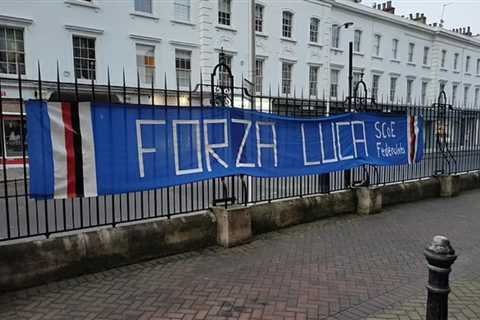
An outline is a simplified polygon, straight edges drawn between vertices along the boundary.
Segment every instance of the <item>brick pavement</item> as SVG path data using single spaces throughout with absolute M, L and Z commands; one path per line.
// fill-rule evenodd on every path
M 480 278 L 472 280 L 460 280 L 453 283 L 451 287 L 452 291 L 449 297 L 449 320 L 476 320 L 480 319 Z M 410 299 L 398 306 L 386 309 L 379 313 L 368 317 L 368 320 L 418 320 L 425 319 L 425 312 L 426 294 L 422 294 L 412 299 Z
M 276 319 L 280 320 L 299 319 L 363 319 L 399 310 L 413 298 L 424 296 L 426 269 L 422 251 L 434 234 L 444 234 L 450 237 L 453 245 L 460 255 L 454 266 L 453 282 L 480 278 L 477 266 L 480 261 L 480 251 L 477 247 L 480 242 L 480 219 L 476 218 L 480 210 L 479 191 L 474 191 L 453 199 L 438 199 L 388 208 L 383 214 L 368 217 L 346 216 L 311 223 L 259 236 L 250 244 L 228 250 L 216 247 L 115 269 L 0 296 L 0 319 L 98 319 L 102 320 L 125 319 L 225 319 Z

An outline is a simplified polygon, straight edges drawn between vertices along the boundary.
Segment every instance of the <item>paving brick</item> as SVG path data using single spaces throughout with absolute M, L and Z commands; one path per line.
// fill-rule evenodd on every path
M 422 251 L 435 234 L 447 234 L 460 257 L 452 269 L 451 319 L 479 319 L 480 302 L 480 250 L 477 246 L 480 241 L 480 220 L 477 216 L 480 210 L 479 191 L 474 191 L 453 199 L 437 199 L 388 208 L 382 214 L 368 217 L 344 216 L 298 226 L 259 236 L 249 244 L 228 250 L 216 247 L 132 265 L 0 296 L 0 319 L 83 320 L 87 319 L 108 320 L 118 319 L 167 320 L 207 320 L 306 319 L 351 320 L 364 319 L 420 320 L 424 318 L 426 266 Z

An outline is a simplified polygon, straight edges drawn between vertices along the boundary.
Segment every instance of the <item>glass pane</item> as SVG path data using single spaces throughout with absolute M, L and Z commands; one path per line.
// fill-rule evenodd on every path
M 140 11 L 148 13 L 152 13 L 152 1 L 150 0 L 135 0 L 135 9 L 136 11 Z
M 7 55 L 7 61 L 10 63 L 15 63 L 16 61 L 16 54 L 14 53 L 8 52 Z
M 15 29 L 15 34 L 16 40 L 23 40 L 23 30 L 21 30 L 17 29 L 16 31 Z
M 17 73 L 16 70 L 16 64 L 8 64 L 8 73 L 12 74 L 16 74 Z
M 17 41 L 16 44 L 16 50 L 20 52 L 24 52 L 24 42 L 22 41 Z
M 17 61 L 17 63 L 22 63 L 26 62 L 24 60 L 24 54 L 20 54 L 20 53 L 16 55 Z
M 7 64 L 5 63 L 0 63 L 0 73 L 7 73 Z
M 25 74 L 25 65 L 24 63 L 20 63 L 19 65 L 18 63 L 18 67 L 19 69 L 21 74 Z
M 88 39 L 88 47 L 91 49 L 95 49 L 95 39 Z
M 6 149 L 6 155 L 9 157 L 18 157 L 22 156 L 22 150 L 21 127 L 21 123 L 20 119 L 16 120 L 4 120 L 5 143 Z
M 15 38 L 15 31 L 12 29 L 7 29 L 7 39 L 10 40 L 14 40 Z
M 15 41 L 7 41 L 7 50 L 10 51 L 15 51 L 16 49 L 16 45 Z

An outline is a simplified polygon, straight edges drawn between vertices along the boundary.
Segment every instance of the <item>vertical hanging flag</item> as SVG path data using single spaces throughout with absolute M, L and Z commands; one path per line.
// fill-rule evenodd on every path
M 54 194 L 56 198 L 77 197 L 87 197 L 97 195 L 96 169 L 95 150 L 93 135 L 91 111 L 91 106 L 89 102 L 81 103 L 61 102 L 48 103 L 48 115 L 50 122 L 50 130 L 53 149 L 54 185 Z

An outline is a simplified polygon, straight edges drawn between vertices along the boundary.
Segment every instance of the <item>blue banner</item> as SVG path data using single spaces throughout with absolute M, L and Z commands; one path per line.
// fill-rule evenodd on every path
M 402 165 L 420 161 L 423 157 L 424 144 L 423 119 L 415 116 L 357 113 L 351 113 L 315 119 L 296 119 L 236 108 L 206 107 L 154 107 L 142 105 L 87 103 L 61 103 L 29 101 L 27 105 L 27 120 L 30 172 L 30 195 L 35 198 L 52 198 L 85 197 L 148 190 L 214 178 L 241 174 L 259 177 L 278 177 L 320 174 L 357 167 L 363 165 Z

